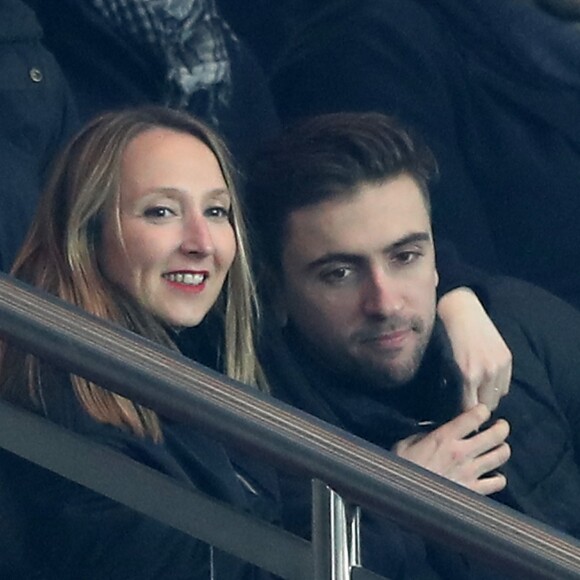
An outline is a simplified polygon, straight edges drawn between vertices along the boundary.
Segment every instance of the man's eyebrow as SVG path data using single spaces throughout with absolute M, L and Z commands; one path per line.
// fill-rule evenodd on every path
M 385 248 L 385 252 L 388 252 L 410 244 L 421 242 L 429 242 L 433 239 L 429 232 L 415 232 L 407 235 L 391 244 Z
M 361 255 L 347 252 L 336 252 L 326 254 L 309 263 L 306 270 L 310 271 L 315 270 L 323 266 L 336 262 L 344 262 L 352 264 L 363 263 L 364 259 Z M 383 250 L 385 254 L 410 244 L 431 241 L 432 237 L 429 232 L 415 232 L 407 235 L 386 246 Z

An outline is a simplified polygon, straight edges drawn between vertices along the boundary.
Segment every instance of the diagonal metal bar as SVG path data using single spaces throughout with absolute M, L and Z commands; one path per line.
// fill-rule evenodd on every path
M 0 279 L 0 332 L 23 347 L 178 420 L 191 422 L 231 445 L 250 451 L 279 466 L 325 481 L 349 500 L 376 511 L 435 540 L 444 542 L 523 577 L 564 579 L 580 577 L 580 542 L 403 461 L 372 445 L 207 369 L 137 336 L 94 318 L 9 278 L 3 275 Z
M 311 548 L 309 542 L 215 500 L 117 452 L 60 427 L 43 418 L 14 407 L 4 402 L 0 402 L 0 447 L 170 526 L 267 570 L 286 580 L 303 580 L 310 576 L 312 567 Z

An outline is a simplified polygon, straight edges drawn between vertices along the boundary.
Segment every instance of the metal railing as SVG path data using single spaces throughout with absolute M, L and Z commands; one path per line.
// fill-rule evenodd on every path
M 231 446 L 254 454 L 280 468 L 323 481 L 351 502 L 381 514 L 431 539 L 452 545 L 454 549 L 494 563 L 497 568 L 528 578 L 580 578 L 580 542 L 406 462 L 360 439 L 208 369 L 140 337 L 91 316 L 5 276 L 0 276 L 0 333 L 23 348 L 177 420 L 191 423 Z M 289 548 L 308 553 L 305 569 L 291 569 L 290 565 L 264 561 L 263 549 L 228 545 L 224 549 L 289 579 L 315 578 L 310 545 L 277 529 L 275 536 Z M 171 495 L 180 486 L 136 463 L 135 475 L 138 479 L 151 477 Z M 0 426 L 0 445 L 4 446 L 9 430 Z M 230 540 L 212 536 L 208 541 L 221 546 Z M 201 530 L 196 529 L 192 535 L 208 539 Z M 355 566 L 353 576 L 364 577 L 364 573 Z M 234 517 L 235 510 L 222 506 L 229 513 Z M 275 550 L 280 558 L 285 550 Z

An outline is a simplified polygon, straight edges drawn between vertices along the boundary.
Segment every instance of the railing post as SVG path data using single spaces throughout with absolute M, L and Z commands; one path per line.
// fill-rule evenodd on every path
M 350 539 L 350 566 L 362 567 L 361 554 L 360 523 L 361 514 L 361 510 L 359 506 L 347 506 L 347 516 L 349 525 Z
M 359 530 L 360 510 L 356 508 L 350 508 L 338 494 L 320 480 L 312 480 L 312 526 L 313 574 L 314 580 L 350 580 L 352 566 L 360 566 L 360 535 Z

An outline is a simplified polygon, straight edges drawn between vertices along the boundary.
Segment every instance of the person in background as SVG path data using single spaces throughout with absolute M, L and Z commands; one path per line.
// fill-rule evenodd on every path
M 440 169 L 439 179 L 432 184 L 435 235 L 451 240 L 468 263 L 521 278 L 548 289 L 576 306 L 580 306 L 580 274 L 572 265 L 580 262 L 577 225 L 580 220 L 580 70 L 580 9 L 577 1 L 559 0 L 366 0 L 319 0 L 311 11 L 303 0 L 287 0 L 286 4 L 302 6 L 302 20 L 282 50 L 272 73 L 271 88 L 280 117 L 284 123 L 322 113 L 349 111 L 375 111 L 394 116 L 423 137 L 436 156 Z
M 337 113 L 315 117 L 298 124 L 258 156 L 249 175 L 248 193 L 254 228 L 259 240 L 268 300 L 280 323 L 264 330 L 260 353 L 275 396 L 446 478 L 495 499 L 570 534 L 580 537 L 580 437 L 575 427 L 580 419 L 580 399 L 577 384 L 580 373 L 580 313 L 564 302 L 529 283 L 493 276 L 480 280 L 478 294 L 513 355 L 513 372 L 509 391 L 492 414 L 484 404 L 462 409 L 463 381 L 452 353 L 446 329 L 437 315 L 437 287 L 441 280 L 436 267 L 428 185 L 435 166 L 431 153 L 390 118 L 378 113 Z M 506 577 L 475 566 L 466 559 L 423 543 L 417 538 L 364 514 L 362 532 L 363 564 L 390 578 L 455 578 Z M 293 530 L 309 535 L 309 486 L 289 476 L 284 478 L 285 520 Z
M 59 61 L 72 87 L 83 121 L 109 109 L 146 104 L 158 104 L 186 111 L 207 122 L 224 137 L 238 162 L 244 162 L 262 141 L 278 133 L 279 123 L 264 73 L 246 44 L 235 35 L 222 17 L 213 0 L 29 0 L 46 32 L 47 43 Z
M 77 127 L 78 120 L 71 93 L 60 68 L 51 54 L 42 43 L 42 30 L 30 8 L 20 0 L 0 0 L 0 205 L 2 209 L 2 220 L 0 230 L 0 271 L 8 271 L 27 231 L 34 212 L 46 169 L 61 146 Z
M 254 317 L 257 311 L 245 227 L 236 190 L 235 176 L 224 142 L 205 124 L 185 114 L 163 108 L 142 108 L 104 114 L 87 125 L 70 143 L 54 167 L 31 228 L 13 269 L 13 275 L 97 316 L 120 325 L 256 388 L 264 388 L 266 383 L 253 348 Z M 72 375 L 5 342 L 1 345 L 0 392 L 3 399 L 11 401 L 179 480 L 183 484 L 273 521 L 278 517 L 277 482 L 274 472 L 226 449 L 189 425 L 179 424 L 81 377 Z M 38 467 L 14 458 L 10 480 L 28 519 L 27 557 L 43 578 L 74 579 L 256 579 L 270 576 L 209 546 Z

